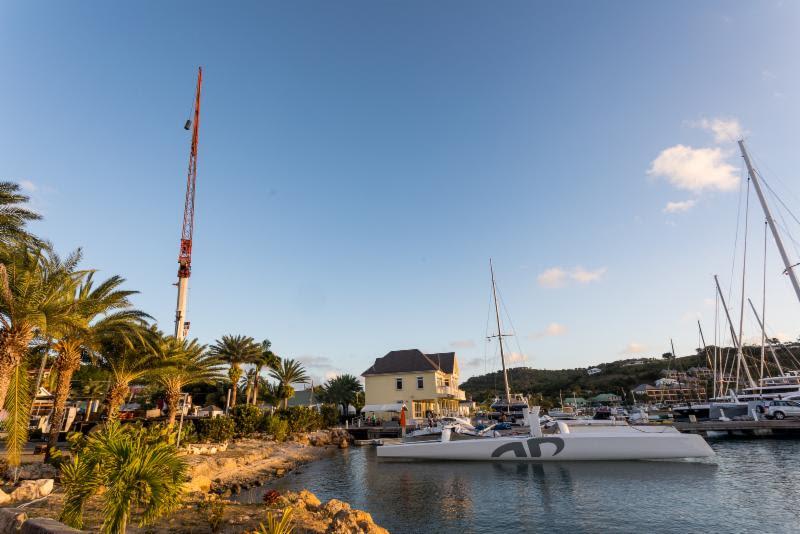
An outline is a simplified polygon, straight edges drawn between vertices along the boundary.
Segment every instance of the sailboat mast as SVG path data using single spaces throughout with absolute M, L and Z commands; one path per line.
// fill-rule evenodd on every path
M 507 406 L 507 409 L 510 409 L 511 401 L 511 397 L 509 384 L 505 362 L 503 342 L 503 336 L 501 329 L 498 301 L 497 296 L 495 279 L 493 269 L 492 261 L 490 258 L 490 268 L 495 311 L 496 313 L 497 335 L 500 349 L 500 353 L 503 375 Z
M 739 364 L 741 364 L 743 359 L 743 354 L 740 342 L 740 340 L 736 334 L 725 300 L 720 287 L 717 275 L 714 275 L 714 278 L 718 294 L 726 316 L 733 342 L 737 350 L 737 372 L 736 381 L 738 387 L 739 375 L 738 377 Z M 755 387 L 755 384 L 750 374 L 748 369 L 745 363 L 744 368 L 749 380 L 751 386 Z
M 790 279 L 798 300 L 800 301 L 800 283 L 794 271 L 794 266 L 789 259 L 769 207 L 764 196 L 759 180 L 758 175 L 753 167 L 748 153 L 744 144 L 744 140 L 739 140 L 738 144 L 747 167 L 749 176 L 755 188 L 760 203 L 764 212 L 767 223 L 769 226 L 784 264 L 786 273 Z

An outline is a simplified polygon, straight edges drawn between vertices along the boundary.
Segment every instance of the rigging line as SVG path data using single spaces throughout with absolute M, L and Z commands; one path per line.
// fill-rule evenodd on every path
M 728 293 L 728 301 L 730 302 L 732 298 L 733 283 L 735 271 L 737 253 L 742 205 L 742 197 L 744 180 L 740 179 L 743 177 L 743 168 L 744 164 L 743 161 L 740 165 L 740 178 L 737 207 L 736 223 L 736 227 L 731 266 L 731 273 L 730 277 L 731 283 Z M 749 175 L 748 177 L 748 184 L 749 182 Z
M 772 188 L 769 184 L 763 177 L 759 172 L 759 177 L 761 178 L 762 182 L 766 187 L 772 194 L 773 196 L 778 202 L 790 215 L 796 223 L 800 224 L 800 220 L 793 212 L 783 201 L 780 197 Z
M 520 357 L 524 357 L 524 354 L 521 348 L 519 341 L 519 336 L 518 336 L 509 312 L 505 304 L 504 300 L 502 296 L 502 292 L 500 292 L 499 295 L 501 307 L 505 313 L 507 317 L 509 323 L 511 327 L 511 331 L 518 349 L 518 353 Z
M 742 345 L 744 313 L 745 290 L 746 274 L 747 250 L 747 238 L 749 214 L 749 202 L 750 180 L 748 176 L 747 187 L 747 192 L 745 196 L 745 213 L 743 239 L 742 274 L 742 278 L 739 325 L 738 337 L 739 339 L 738 355 L 739 360 L 743 360 L 743 352 Z M 736 374 L 737 384 L 739 383 L 740 375 L 740 362 L 737 360 Z M 749 371 L 745 364 L 745 372 L 752 383 Z
M 749 150 L 751 159 L 754 163 L 756 169 L 766 169 L 772 177 L 774 177 L 777 182 L 785 188 L 787 193 L 795 199 L 800 201 L 800 196 L 792 190 L 792 188 L 781 179 L 779 174 L 766 163 L 760 163 L 757 158 L 753 155 L 752 150 Z M 763 179 L 763 172 L 758 171 L 759 176 Z
M 768 224 L 765 220 L 764 227 L 764 245 L 763 249 L 764 253 L 763 259 L 762 294 L 762 307 L 761 322 L 762 326 L 761 331 L 761 346 L 760 379 L 764 378 L 765 345 L 765 333 L 764 322 L 766 318 L 766 288 L 767 262 Z

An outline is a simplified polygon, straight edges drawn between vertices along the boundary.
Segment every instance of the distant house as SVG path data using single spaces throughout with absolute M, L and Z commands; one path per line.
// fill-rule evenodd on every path
M 596 395 L 588 400 L 593 405 L 601 405 L 608 406 L 618 404 L 621 402 L 622 398 L 618 395 L 610 393 Z
M 319 399 L 315 398 L 313 388 L 309 388 L 299 391 L 295 391 L 294 396 L 288 400 L 288 407 L 306 406 L 307 407 L 318 407 L 320 404 Z
M 662 378 L 655 381 L 655 386 L 657 387 L 661 387 L 678 385 L 679 383 L 677 379 L 673 378 Z
M 361 412 L 367 415 L 374 413 L 378 418 L 389 419 L 396 418 L 404 404 L 407 410 L 407 421 L 415 420 L 420 423 L 430 415 L 456 415 L 462 413 L 461 402 L 466 400 L 465 392 L 458 387 L 459 371 L 457 359 L 454 352 L 445 353 L 425 354 L 417 349 L 392 351 L 375 360 L 374 364 L 361 374 L 365 380 L 365 405 Z
M 588 376 L 589 374 L 590 376 L 599 374 L 603 371 L 600 368 L 594 367 L 587 369 Z
M 564 399 L 564 406 L 570 406 L 574 408 L 580 408 L 588 406 L 588 401 L 582 397 L 569 397 Z

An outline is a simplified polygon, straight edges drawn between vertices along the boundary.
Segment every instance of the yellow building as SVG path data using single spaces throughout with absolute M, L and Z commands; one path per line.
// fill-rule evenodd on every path
M 376 359 L 374 364 L 362 374 L 365 380 L 365 405 L 362 411 L 367 417 L 373 412 L 378 418 L 387 419 L 397 417 L 402 406 L 406 405 L 408 423 L 425 421 L 428 416 L 464 415 L 459 401 L 465 400 L 465 392 L 458 388 L 459 371 L 455 353 L 424 354 L 416 349 L 390 351 L 383 357 Z

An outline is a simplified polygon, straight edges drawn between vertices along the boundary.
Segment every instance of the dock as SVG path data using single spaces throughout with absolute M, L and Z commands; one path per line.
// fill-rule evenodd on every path
M 681 432 L 698 434 L 708 437 L 718 436 L 724 434 L 735 436 L 800 436 L 800 419 L 785 419 L 783 420 L 742 420 L 720 421 L 675 422 L 674 427 Z

